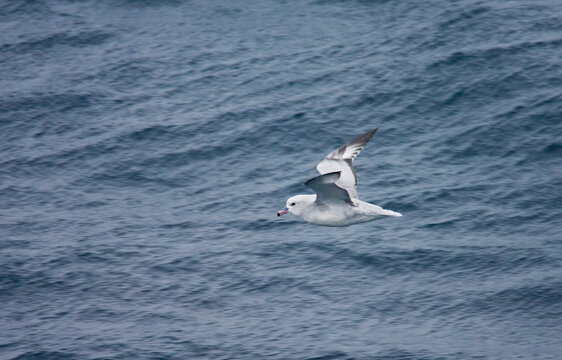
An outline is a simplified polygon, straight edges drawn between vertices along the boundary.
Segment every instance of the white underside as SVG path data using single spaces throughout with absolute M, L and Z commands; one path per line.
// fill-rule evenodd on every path
M 379 206 L 368 203 L 357 199 L 358 206 L 354 206 L 346 204 L 328 205 L 319 205 L 315 203 L 309 204 L 302 213 L 295 215 L 310 223 L 318 225 L 340 227 L 359 223 L 372 221 L 383 218 L 390 217 L 401 217 L 402 214 L 390 210 L 386 210 Z

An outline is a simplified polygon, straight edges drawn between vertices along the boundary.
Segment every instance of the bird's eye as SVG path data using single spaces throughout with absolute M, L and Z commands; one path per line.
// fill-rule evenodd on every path
M 295 206 L 296 204 L 297 203 L 293 202 L 289 205 L 291 206 Z

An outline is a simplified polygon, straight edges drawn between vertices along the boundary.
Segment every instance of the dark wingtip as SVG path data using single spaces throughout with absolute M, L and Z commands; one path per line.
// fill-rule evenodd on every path
M 378 127 L 376 128 L 371 130 L 366 133 L 367 134 L 369 134 L 371 138 L 376 132 L 377 132 L 379 128 Z
M 350 143 L 359 142 L 368 142 L 377 131 L 380 128 L 377 128 L 370 130 L 363 134 L 359 136 L 354 140 Z
M 370 130 L 354 139 L 349 144 L 345 145 L 341 148 L 345 153 L 345 150 L 346 146 L 354 144 L 362 144 L 362 146 L 363 146 L 370 141 L 370 140 L 377 131 L 379 129 L 377 128 Z

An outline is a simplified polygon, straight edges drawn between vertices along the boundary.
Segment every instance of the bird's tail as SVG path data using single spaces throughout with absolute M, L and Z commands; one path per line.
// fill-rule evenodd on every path
M 390 210 L 385 210 L 386 213 L 385 214 L 386 216 L 397 217 L 402 217 L 403 215 L 401 213 Z

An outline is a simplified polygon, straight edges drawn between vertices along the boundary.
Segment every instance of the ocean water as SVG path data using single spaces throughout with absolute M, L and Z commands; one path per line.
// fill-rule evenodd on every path
M 0 359 L 561 359 L 562 340 L 562 2 L 553 0 L 490 1 L 351 1 L 307 0 L 282 1 L 2 0 L 0 12 Z M 302 183 L 316 174 L 315 165 L 332 150 L 375 126 L 380 130 L 356 160 L 360 198 L 402 213 L 403 217 L 338 228 L 312 226 L 290 215 L 277 219 L 276 213 L 291 195 L 311 192 Z

